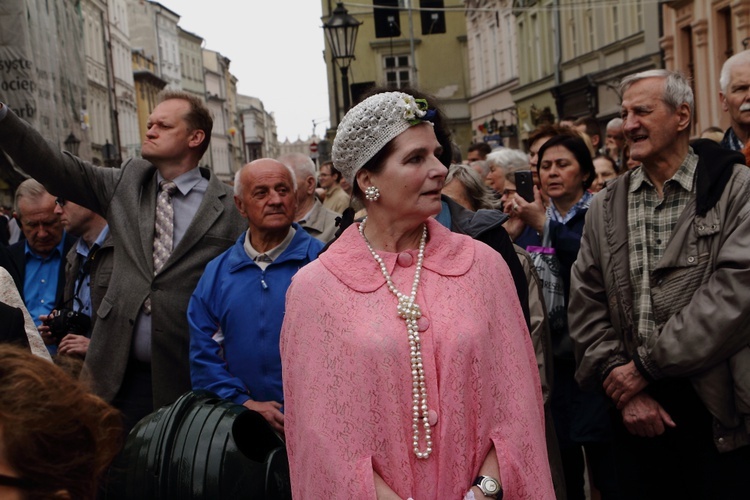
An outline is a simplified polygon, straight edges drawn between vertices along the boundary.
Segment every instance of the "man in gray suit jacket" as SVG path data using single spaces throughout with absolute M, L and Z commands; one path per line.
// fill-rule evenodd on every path
M 5 106 L 0 107 L 0 147 L 25 171 L 45 185 L 50 192 L 97 212 L 108 220 L 115 250 L 112 277 L 109 288 L 100 305 L 84 369 L 96 393 L 123 411 L 127 428 L 158 407 L 171 403 L 191 388 L 189 368 L 189 334 L 186 316 L 188 301 L 207 263 L 233 244 L 243 230 L 244 220 L 234 206 L 232 190 L 208 170 L 196 166 L 208 147 L 213 122 L 209 111 L 200 100 L 184 92 L 166 91 L 151 114 L 142 148 L 143 159 L 129 159 L 120 169 L 97 167 L 55 147 Z M 159 185 L 162 180 L 173 180 L 178 189 L 172 196 L 174 211 L 174 231 L 172 251 L 161 269 L 155 275 L 153 260 L 154 226 Z

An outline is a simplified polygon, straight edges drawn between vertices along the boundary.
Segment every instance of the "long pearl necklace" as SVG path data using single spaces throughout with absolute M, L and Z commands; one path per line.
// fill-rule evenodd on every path
M 417 321 L 421 316 L 420 308 L 415 302 L 417 290 L 420 280 L 428 229 L 425 223 L 420 242 L 415 273 L 410 295 L 403 294 L 396 288 L 383 260 L 373 248 L 363 232 L 367 219 L 366 217 L 359 226 L 359 230 L 370 252 L 379 266 L 384 277 L 388 288 L 398 298 L 398 305 L 397 309 L 399 316 L 405 320 L 410 347 L 413 403 L 412 408 L 413 450 L 418 459 L 427 459 L 432 451 L 431 426 L 429 422 L 427 399 L 427 391 L 421 351 L 421 344 Z M 419 445 L 419 427 L 420 419 L 424 430 L 425 450 L 421 451 Z

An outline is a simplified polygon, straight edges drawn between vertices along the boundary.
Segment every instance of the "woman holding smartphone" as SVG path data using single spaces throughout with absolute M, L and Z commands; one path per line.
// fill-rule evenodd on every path
M 554 282 L 554 286 L 544 285 L 545 290 L 562 289 L 561 297 L 545 297 L 552 337 L 554 360 L 554 380 L 551 398 L 552 413 L 560 446 L 568 498 L 583 498 L 584 476 L 584 448 L 591 472 L 593 485 L 602 493 L 602 498 L 616 498 L 618 494 L 611 445 L 611 432 L 607 413 L 609 402 L 602 394 L 582 392 L 574 380 L 575 360 L 567 323 L 567 309 L 570 285 L 570 270 L 578 254 L 586 214 L 593 195 L 588 189 L 597 176 L 589 148 L 582 138 L 572 135 L 557 135 L 547 140 L 539 149 L 537 168 L 539 174 L 541 189 L 550 201 L 549 206 L 544 206 L 540 190 L 534 187 L 534 200 L 530 203 L 516 192 L 510 202 L 512 212 L 528 226 L 538 233 L 542 242 L 538 247 L 528 247 L 528 251 L 556 261 L 550 268 L 556 272 L 540 277 Z

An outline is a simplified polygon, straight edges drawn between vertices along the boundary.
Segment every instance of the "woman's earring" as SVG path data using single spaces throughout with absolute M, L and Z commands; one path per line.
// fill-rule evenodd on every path
M 380 192 L 378 188 L 374 186 L 371 186 L 365 189 L 365 198 L 369 201 L 376 201 L 378 200 L 380 196 Z

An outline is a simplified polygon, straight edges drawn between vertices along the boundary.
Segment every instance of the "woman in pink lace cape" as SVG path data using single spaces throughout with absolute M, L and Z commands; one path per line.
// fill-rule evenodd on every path
M 294 498 L 427 499 L 497 498 L 500 487 L 504 498 L 554 499 L 545 445 L 541 393 L 535 358 L 512 278 L 501 256 L 484 244 L 450 231 L 431 218 L 442 210 L 440 194 L 451 153 L 442 115 L 423 100 L 401 92 L 378 92 L 349 111 L 339 126 L 333 149 L 334 164 L 354 186 L 354 195 L 363 199 L 368 215 L 364 222 L 350 225 L 319 259 L 300 270 L 289 287 L 281 344 L 285 400 L 285 430 Z

